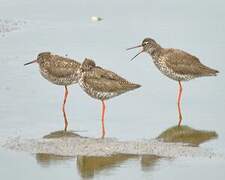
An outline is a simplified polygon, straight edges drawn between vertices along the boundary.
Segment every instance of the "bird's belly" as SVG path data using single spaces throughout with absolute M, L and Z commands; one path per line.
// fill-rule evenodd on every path
M 193 79 L 194 77 L 190 75 L 183 74 L 179 74 L 175 72 L 171 69 L 166 66 L 165 62 L 158 61 L 160 62 L 154 61 L 154 63 L 156 66 L 161 72 L 161 73 L 174 80 L 179 81 L 187 81 Z
M 121 93 L 115 92 L 111 92 L 97 91 L 93 89 L 93 88 L 89 86 L 84 82 L 82 78 L 79 80 L 79 84 L 82 89 L 90 96 L 96 99 L 104 100 L 109 99 L 113 97 L 117 96 Z
M 78 82 L 78 79 L 77 75 L 75 75 L 68 77 L 58 77 L 54 76 L 49 73 L 42 70 L 40 70 L 41 75 L 46 79 L 52 83 L 58 85 L 60 85 L 64 86 L 74 84 Z

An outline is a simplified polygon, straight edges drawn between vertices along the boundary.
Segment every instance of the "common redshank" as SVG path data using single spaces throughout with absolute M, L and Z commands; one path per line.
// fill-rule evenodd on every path
M 77 62 L 71 59 L 52 54 L 49 52 L 43 52 L 39 54 L 38 53 L 37 59 L 30 62 L 24 64 L 24 65 L 28 65 L 34 63 L 38 63 L 39 65 L 40 72 L 43 77 L 54 84 L 59 85 L 61 85 L 65 87 L 65 91 L 63 103 L 62 108 L 64 119 L 64 131 L 67 131 L 68 123 L 66 114 L 65 110 L 65 106 L 67 99 L 68 94 L 68 90 L 67 86 L 76 83 L 78 83 L 78 70 L 80 67 L 80 63 Z
M 163 48 L 153 39 L 149 38 L 145 38 L 142 42 L 142 44 L 137 46 L 126 49 L 128 50 L 141 47 L 143 48 L 140 52 L 131 59 L 132 60 L 140 54 L 144 52 L 148 53 L 152 58 L 154 63 L 159 70 L 165 75 L 170 78 L 176 81 L 178 81 L 179 85 L 178 101 L 177 104 L 178 105 L 179 121 L 178 126 L 182 125 L 181 124 L 182 119 L 181 106 L 180 107 L 181 100 L 182 88 L 181 81 L 187 81 L 198 77 L 207 76 L 216 76 L 219 71 L 216 70 L 208 67 L 204 65 L 200 62 L 198 58 L 188 53 L 178 49 L 167 48 Z
M 104 122 L 105 110 L 106 106 L 105 104 L 105 100 L 112 98 L 128 91 L 130 91 L 140 87 L 140 85 L 128 82 L 127 80 L 108 70 L 102 68 L 98 66 L 96 66 L 94 61 L 86 58 L 82 64 L 80 70 L 80 76 L 79 83 L 81 87 L 87 94 L 96 99 L 97 99 L 101 100 L 102 104 L 102 138 L 106 137 L 105 136 L 105 129 Z

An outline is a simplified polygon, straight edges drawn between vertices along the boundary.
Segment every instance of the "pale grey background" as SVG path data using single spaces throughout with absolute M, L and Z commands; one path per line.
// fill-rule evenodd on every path
M 53 131 L 62 129 L 63 125 L 61 106 L 63 95 L 63 87 L 52 85 L 40 76 L 37 65 L 23 67 L 24 63 L 34 59 L 40 51 L 49 51 L 62 55 L 68 54 L 69 57 L 82 61 L 86 57 L 93 58 L 97 64 L 113 71 L 130 80 L 141 84 L 142 88 L 113 99 L 107 102 L 106 122 L 107 136 L 122 139 L 133 139 L 152 138 L 158 135 L 163 131 L 177 123 L 177 117 L 176 100 L 178 84 L 164 76 L 156 69 L 150 57 L 145 53 L 132 62 L 128 61 L 137 51 L 126 52 L 125 49 L 139 43 L 146 37 L 152 37 L 164 47 L 172 47 L 185 50 L 200 58 L 203 63 L 220 71 L 219 77 L 201 78 L 185 83 L 182 103 L 184 123 L 196 129 L 215 130 L 219 135 L 219 139 L 203 144 L 202 146 L 224 153 L 225 132 L 225 123 L 224 119 L 225 111 L 225 75 L 225 57 L 224 53 L 225 43 L 225 10 L 225 2 L 221 0 L 209 1 L 172 0 L 168 1 L 160 0 L 136 0 L 127 1 L 115 0 L 111 1 L 97 0 L 66 0 L 62 1 L 52 0 L 41 1 L 35 0 L 0 0 L 0 19 L 19 20 L 27 22 L 17 30 L 6 33 L 0 39 L 0 129 L 0 135 L 6 137 L 40 137 Z M 95 176 L 96 179 L 121 179 L 126 178 L 129 172 L 131 179 L 182 179 L 210 178 L 225 179 L 224 160 L 186 159 L 172 161 L 159 161 L 157 167 L 150 171 L 142 171 L 139 162 L 129 161 L 109 172 L 103 172 Z M 17 153 L 1 149 L 0 158 L 0 173 L 3 179 L 60 179 L 64 178 L 73 179 L 80 176 L 75 166 L 75 160 L 67 161 L 47 167 L 43 167 L 36 163 L 35 157 L 24 153 Z M 67 106 L 67 111 L 69 119 L 69 129 L 77 130 L 82 135 L 96 137 L 100 136 L 100 118 L 101 106 L 100 102 L 90 98 L 76 85 L 69 87 L 69 96 Z M 94 15 L 102 17 L 103 21 L 93 23 L 89 18 Z

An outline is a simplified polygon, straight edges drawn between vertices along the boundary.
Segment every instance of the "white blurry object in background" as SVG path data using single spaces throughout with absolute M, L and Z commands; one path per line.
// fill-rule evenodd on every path
M 93 22 L 95 22 L 103 20 L 101 17 L 93 16 L 91 18 L 92 23 Z

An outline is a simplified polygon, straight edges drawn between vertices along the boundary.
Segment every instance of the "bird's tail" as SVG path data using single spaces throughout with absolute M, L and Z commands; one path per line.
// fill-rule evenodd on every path
M 142 87 L 141 86 L 141 85 L 133 83 L 128 82 L 124 87 L 124 89 L 122 90 L 129 91 Z
M 129 87 L 131 91 L 132 90 L 142 87 L 141 86 L 141 85 L 133 83 L 129 85 L 131 86 Z
M 201 67 L 203 71 L 205 76 L 215 76 L 220 72 L 217 70 L 213 69 L 206 66 L 203 66 Z

